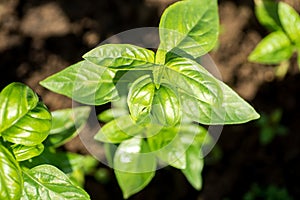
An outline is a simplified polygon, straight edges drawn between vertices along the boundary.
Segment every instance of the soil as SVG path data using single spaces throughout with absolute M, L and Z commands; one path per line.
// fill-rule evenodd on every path
M 300 167 L 300 137 L 298 136 L 300 113 L 299 101 L 300 77 L 294 57 L 289 71 L 285 78 L 279 80 L 275 76 L 275 66 L 266 66 L 248 62 L 247 57 L 261 39 L 268 33 L 257 21 L 253 12 L 253 0 L 219 0 L 219 11 L 222 30 L 218 47 L 210 54 L 219 69 L 223 80 L 256 108 L 259 113 L 270 113 L 279 107 L 283 114 L 280 124 L 287 128 L 286 136 L 277 136 L 267 145 L 262 145 L 259 141 L 260 128 L 255 121 L 244 125 L 225 126 L 217 145 L 219 153 L 215 149 L 206 159 L 203 175 L 203 188 L 200 192 L 193 189 L 178 170 L 167 168 L 158 171 L 154 179 L 146 189 L 129 199 L 196 199 L 200 200 L 223 199 L 241 199 L 254 183 L 264 187 L 274 185 L 280 188 L 285 188 L 294 199 L 300 199 L 299 171 Z M 48 107 L 52 110 L 70 107 L 72 103 L 70 99 L 43 89 L 38 83 L 46 77 L 59 71 L 80 60 L 82 55 L 107 38 L 123 31 L 139 27 L 154 27 L 158 25 L 161 12 L 175 0 L 135 0 L 121 1 L 115 0 L 91 1 L 75 0 L 71 2 L 62 0 L 55 1 L 45 0 L 0 0 L 0 90 L 11 82 L 18 81 L 26 83 L 40 95 Z M 86 188 L 93 199 L 122 199 L 122 195 L 111 170 L 108 169 L 109 181 L 101 184 L 92 177 L 87 177 Z M 86 153 L 83 146 L 78 138 L 65 145 L 68 150 Z M 299 1 L 285 0 L 291 4 L 300 12 Z

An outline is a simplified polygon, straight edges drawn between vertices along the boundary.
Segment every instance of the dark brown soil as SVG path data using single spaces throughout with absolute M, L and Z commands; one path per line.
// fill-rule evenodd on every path
M 286 189 L 294 199 L 300 199 L 299 181 L 300 177 L 300 148 L 299 125 L 300 77 L 296 63 L 292 62 L 290 70 L 285 78 L 281 80 L 275 78 L 275 71 L 273 66 L 264 66 L 248 62 L 247 57 L 257 44 L 267 33 L 265 29 L 258 24 L 253 12 L 253 0 L 219 0 L 220 6 L 219 10 L 222 29 L 219 45 L 211 54 L 214 61 L 220 70 L 223 80 L 253 105 L 261 113 L 270 113 L 279 107 L 283 113 L 281 124 L 288 129 L 286 136 L 278 136 L 268 145 L 261 145 L 259 141 L 260 129 L 255 121 L 244 125 L 225 127 L 217 144 L 221 151 L 220 158 L 216 159 L 212 152 L 207 159 L 203 174 L 204 185 L 202 191 L 195 191 L 187 182 L 180 172 L 171 168 L 166 168 L 158 171 L 156 176 L 149 186 L 131 199 L 179 199 L 209 200 L 220 199 L 242 199 L 244 195 L 251 187 L 255 183 L 265 187 L 273 185 Z M 71 64 L 80 60 L 82 55 L 110 36 L 132 28 L 158 26 L 160 15 L 166 6 L 176 0 L 130 0 L 126 1 L 114 0 L 75 0 L 71 1 L 61 0 L 56 1 L 44 0 L 0 0 L 0 89 L 12 82 L 17 81 L 24 82 L 38 92 L 50 109 L 54 110 L 71 106 L 71 100 L 43 89 L 38 83 L 46 77 L 59 71 Z M 92 177 L 87 177 L 86 188 L 93 199 L 122 199 L 121 193 L 112 172 L 108 171 L 110 179 L 107 184 L 100 184 Z M 65 147 L 70 150 L 84 152 L 78 138 Z M 298 1 L 286 0 L 299 11 L 300 6 Z

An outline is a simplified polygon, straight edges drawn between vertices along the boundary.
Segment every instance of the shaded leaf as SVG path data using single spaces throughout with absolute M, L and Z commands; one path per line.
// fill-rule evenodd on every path
M 187 179 L 195 189 L 200 190 L 202 187 L 202 177 L 201 173 L 203 168 L 204 162 L 204 160 L 200 157 L 201 153 L 201 149 L 198 146 L 192 145 L 187 149 L 186 154 L 186 159 L 187 163 L 186 164 L 186 168 L 181 170 Z
M 167 8 L 162 15 L 159 27 L 159 31 L 160 39 L 161 43 L 159 49 L 167 52 L 171 52 L 181 55 L 181 50 L 195 58 L 205 54 L 212 49 L 215 45 L 218 37 L 219 29 L 219 25 L 217 5 L 217 0 L 190 0 L 188 1 L 182 1 L 175 3 Z M 158 58 L 162 59 L 163 57 L 159 55 Z M 159 61 L 156 63 L 164 63 Z
M 253 62 L 258 62 L 268 64 L 276 64 L 285 60 L 287 60 L 291 57 L 293 52 L 293 48 L 289 39 L 286 35 L 286 34 L 281 31 L 277 31 L 272 33 L 267 36 L 260 42 L 249 56 L 248 59 Z
M 106 68 L 107 67 L 98 66 L 90 62 L 86 61 L 81 61 L 51 76 L 40 82 L 42 86 L 52 91 L 66 96 L 72 99 L 81 103 L 92 105 L 99 105 L 104 104 L 108 102 L 113 101 L 118 99 L 118 93 L 114 83 L 113 84 L 113 79 L 115 75 L 115 72 Z
M 103 66 L 111 68 L 122 69 L 140 69 L 151 68 L 154 64 L 154 52 L 150 50 L 136 46 L 128 44 L 106 44 L 98 47 L 85 54 L 83 58 L 97 65 Z
M 62 199 L 60 200 L 69 199 L 74 199 L 83 200 L 90 199 L 89 195 L 81 188 L 72 184 L 68 177 L 61 171 L 55 167 L 50 165 L 41 165 L 31 169 L 28 171 L 23 171 L 24 183 L 24 188 L 23 193 L 22 200 L 43 199 Z
M 154 129 L 156 133 L 151 133 L 152 136 L 146 138 L 149 145 L 150 150 L 163 161 L 172 166 L 176 168 L 183 169 L 186 167 L 186 158 L 185 153 L 186 149 L 183 143 L 181 142 L 179 132 L 179 128 L 177 127 L 163 128 L 163 127 L 159 130 L 155 130 L 155 128 L 150 127 L 148 131 L 153 132 Z
M 84 127 L 88 119 L 90 112 L 90 107 L 84 106 L 82 107 L 76 107 L 76 108 L 60 110 L 52 112 L 52 127 L 49 135 L 45 141 L 44 144 L 48 146 L 58 147 L 64 144 L 76 136 Z
M 115 154 L 114 160 L 114 164 L 115 174 L 118 182 L 122 190 L 124 198 L 127 198 L 132 195 L 138 192 L 148 185 L 152 178 L 154 177 L 156 168 L 156 162 L 155 157 L 152 153 L 148 153 L 148 148 L 146 143 L 140 138 L 132 138 L 121 143 L 118 148 Z
M 22 193 L 23 183 L 22 173 L 18 163 L 15 159 L 11 152 L 7 149 L 0 143 L 0 199 L 7 200 L 19 200 L 21 196 Z
M 281 25 L 281 24 L 278 13 L 278 3 L 274 2 L 275 1 L 263 0 L 255 0 L 255 13 L 257 18 L 260 23 L 261 24 L 271 31 L 273 31 L 282 30 Z
M 94 139 L 102 142 L 113 143 L 120 143 L 125 140 L 143 132 L 144 129 L 145 128 L 134 123 L 129 115 L 126 115 L 111 121 L 103 126 L 98 132 L 95 136 Z

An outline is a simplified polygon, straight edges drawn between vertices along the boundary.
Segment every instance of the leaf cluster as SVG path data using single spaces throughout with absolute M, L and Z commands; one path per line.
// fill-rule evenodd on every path
M 233 124 L 244 123 L 259 117 L 255 110 L 224 83 L 213 76 L 198 62 L 198 58 L 209 52 L 215 45 L 218 37 L 219 29 L 218 9 L 216 0 L 188 0 L 175 3 L 166 9 L 161 18 L 159 28 L 160 44 L 156 52 L 148 49 L 128 44 L 108 44 L 97 47 L 84 55 L 83 60 L 43 80 L 40 84 L 51 91 L 64 95 L 84 104 L 93 105 L 102 105 L 109 102 L 117 106 L 100 114 L 99 118 L 106 123 L 95 136 L 96 140 L 106 143 L 107 159 L 114 170 L 125 199 L 143 189 L 152 179 L 158 166 L 163 163 L 180 169 L 193 186 L 197 189 L 201 188 L 201 173 L 203 165 L 201 146 L 209 140 L 208 132 L 198 124 L 208 125 Z
M 81 155 L 60 152 L 56 152 L 56 148 L 68 141 L 78 133 L 85 123 L 90 111 L 89 107 L 82 107 L 76 108 L 72 111 L 71 109 L 56 111 L 51 114 L 36 94 L 27 86 L 21 83 L 12 83 L 3 89 L 0 94 L 0 192 L 0 199 L 18 200 L 23 199 L 89 199 L 89 195 L 82 189 L 74 184 L 65 173 L 70 174 L 80 167 L 79 163 L 85 158 Z M 72 112 L 76 113 L 78 117 L 75 123 Z
M 271 33 L 264 38 L 256 47 L 253 51 L 248 57 L 249 61 L 261 63 L 266 64 L 276 64 L 281 63 L 290 59 L 294 52 L 297 52 L 298 56 L 298 65 L 300 68 L 300 17 L 298 13 L 289 5 L 283 2 L 278 3 L 273 1 L 267 0 L 255 0 L 255 10 L 256 16 L 259 22 L 268 29 Z

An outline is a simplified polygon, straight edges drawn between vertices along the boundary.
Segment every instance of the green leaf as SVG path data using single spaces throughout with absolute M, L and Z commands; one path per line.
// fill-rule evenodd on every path
M 11 152 L 2 145 L 4 144 L 0 144 L 0 199 L 11 200 L 19 200 L 21 196 L 22 192 L 23 184 L 23 180 L 21 170 L 18 163 L 15 159 Z
M 72 109 L 68 109 L 60 110 L 52 112 L 52 127 L 49 135 L 45 141 L 44 144 L 48 146 L 58 147 L 64 144 L 76 136 L 84 127 L 86 123 L 90 113 L 90 107 L 84 106 L 80 107 L 77 107 Z
M 251 106 L 240 97 L 231 89 L 225 84 L 215 78 L 200 65 L 193 61 L 183 58 L 176 58 L 166 64 L 165 77 L 170 83 L 177 87 L 181 102 L 181 109 L 184 114 L 193 121 L 200 123 L 209 125 L 224 124 L 233 124 L 244 123 L 254 119 L 257 119 L 259 116 Z
M 276 64 L 285 60 L 287 60 L 291 57 L 293 52 L 293 48 L 289 39 L 286 35 L 286 34 L 281 31 L 277 31 L 270 34 L 263 39 L 256 47 L 253 51 L 248 57 L 249 61 L 262 63 L 267 64 Z
M 74 100 L 84 104 L 95 105 L 99 105 L 104 104 L 108 102 L 119 99 L 117 90 L 113 81 L 116 72 L 106 68 L 107 67 L 98 66 L 90 62 L 86 61 L 81 61 L 51 76 L 40 82 L 42 86 L 56 93 L 64 95 L 73 99 Z
M 179 122 L 181 114 L 180 108 L 180 104 L 179 99 L 177 95 L 173 89 L 172 90 L 170 85 L 162 84 L 155 92 L 155 94 L 153 98 L 151 114 L 154 122 L 158 122 L 160 124 L 164 126 L 173 126 L 177 123 Z
M 83 58 L 97 65 L 103 66 L 111 68 L 122 69 L 142 69 L 151 68 L 154 64 L 154 52 L 150 50 L 136 46 L 128 44 L 105 44 L 107 45 L 102 45 L 92 50 L 84 55 Z
M 16 82 L 10 84 L 4 88 L 0 94 L 0 134 L 4 131 L 10 127 L 23 117 L 31 110 L 36 107 L 39 100 L 38 96 L 27 86 L 21 83 L 16 83 Z
M 16 144 L 14 145 L 12 145 L 12 149 L 17 161 L 22 161 L 30 159 L 39 155 L 43 152 L 44 148 L 44 146 L 43 144 L 39 144 L 35 146 L 27 146 Z
M 186 154 L 187 161 L 186 166 L 186 168 L 181 170 L 187 179 L 195 189 L 200 190 L 202 187 L 202 178 L 201 173 L 203 168 L 204 162 L 204 160 L 200 157 L 201 153 L 201 149 L 198 147 L 194 145 L 192 145 L 187 149 Z
M 273 31 L 282 30 L 281 25 L 281 24 L 278 13 L 278 3 L 273 2 L 275 1 L 263 0 L 255 0 L 255 13 L 257 18 L 260 23 L 261 24 L 271 31 Z
M 94 139 L 102 142 L 109 143 L 120 143 L 125 140 L 143 132 L 144 129 L 145 128 L 134 123 L 129 115 L 126 115 L 111 121 L 103 126 L 98 132 L 95 136 Z
M 153 99 L 155 90 L 155 86 L 152 81 L 152 80 L 149 75 L 145 75 L 136 80 L 131 86 L 129 92 L 127 102 L 132 119 L 138 123 L 140 123 L 146 119 L 149 119 L 149 113 L 151 112 L 152 104 Z
M 218 37 L 219 31 L 219 24 L 217 2 L 216 0 L 190 0 L 188 1 L 182 1 L 175 3 L 166 9 L 161 18 L 159 28 L 160 28 L 159 32 L 161 44 L 159 49 L 168 52 L 172 52 L 181 55 L 181 50 L 195 58 L 205 54 L 211 50 L 215 45 Z M 159 55 L 157 59 L 161 59 L 164 57 Z M 164 62 L 158 61 L 156 63 L 162 63 Z
M 12 126 L 1 133 L 2 137 L 6 140 L 13 143 L 20 144 L 27 146 L 33 146 L 37 145 L 41 143 L 45 140 L 48 135 L 51 128 L 51 115 L 47 108 L 42 102 L 38 102 L 36 106 L 25 115 L 16 122 Z M 10 110 L 10 108 L 6 108 L 8 113 Z
M 278 12 L 282 26 L 289 37 L 294 43 L 296 43 L 300 44 L 300 17 L 299 15 L 292 7 L 285 3 L 279 1 Z
M 65 174 L 55 167 L 50 165 L 41 165 L 31 169 L 28 171 L 23 171 L 24 183 L 24 188 L 23 193 L 22 200 L 41 199 L 72 199 L 85 200 L 90 199 L 89 195 L 85 191 L 79 187 L 72 184 L 72 183 L 69 179 Z
M 155 157 L 152 153 L 148 153 L 148 147 L 145 141 L 141 138 L 132 138 L 121 143 L 118 148 L 115 154 L 114 160 L 114 164 L 115 174 L 118 182 L 122 190 L 124 198 L 126 199 L 130 196 L 140 191 L 150 183 L 155 174 L 156 166 L 156 162 Z
M 50 151 L 47 147 L 40 155 L 29 160 L 24 161 L 20 164 L 23 166 L 21 167 L 32 168 L 38 165 L 47 164 L 52 165 L 58 168 L 67 174 L 71 173 L 74 171 L 79 169 L 82 170 L 82 169 L 88 161 L 89 163 L 89 157 L 69 152 L 60 152 Z
M 157 131 L 155 127 L 150 127 L 148 131 L 153 132 L 154 129 L 155 130 L 155 134 L 151 133 L 149 134 L 153 136 L 147 137 L 147 139 L 150 150 L 154 153 L 163 161 L 172 166 L 176 168 L 183 169 L 186 167 L 186 158 L 185 153 L 186 149 L 184 145 L 180 139 L 179 132 L 179 127 L 161 128 L 161 129 Z
M 111 108 L 113 109 L 108 109 L 102 112 L 97 116 L 98 120 L 100 120 L 102 122 L 107 123 L 111 121 L 124 115 L 128 115 L 129 114 L 127 110 L 120 108 Z

